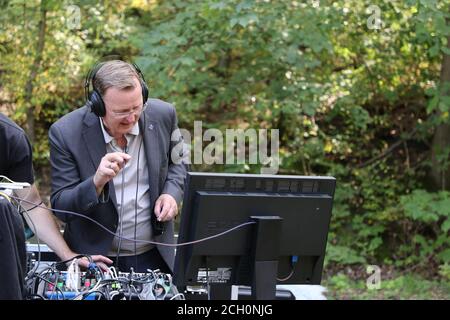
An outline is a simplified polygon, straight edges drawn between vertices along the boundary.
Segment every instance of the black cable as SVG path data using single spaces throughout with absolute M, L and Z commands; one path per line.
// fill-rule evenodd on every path
M 169 243 L 164 243 L 152 241 L 136 239 L 136 240 L 129 238 L 125 237 L 121 237 L 125 240 L 151 244 L 156 245 L 174 247 L 179 247 L 184 246 L 191 245 L 216 238 L 222 236 L 242 227 L 249 225 L 255 224 L 257 223 L 253 221 L 248 221 L 250 222 L 245 222 L 220 233 L 200 239 L 193 241 L 175 244 Z M 103 225 L 97 221 L 83 214 L 77 213 L 72 211 L 50 208 L 45 208 L 52 211 L 57 212 L 63 213 L 80 217 L 88 220 L 92 222 L 108 233 L 116 237 L 119 237 L 121 236 L 111 231 Z M 20 200 L 29 203 L 33 204 L 32 202 L 12 196 L 11 198 Z
M 120 218 L 119 235 L 119 241 L 117 249 L 116 260 L 116 268 L 119 269 L 118 267 L 119 263 L 119 256 L 121 248 L 123 228 L 123 220 L 124 200 L 124 189 L 125 169 L 125 165 L 122 170 L 122 174 L 121 191 L 121 204 L 120 213 L 119 220 Z M 126 149 L 125 147 L 125 151 L 126 153 Z
M 33 227 L 36 232 L 35 236 L 36 236 L 37 243 L 38 249 L 38 259 L 36 265 L 28 272 L 26 277 L 25 280 L 30 276 L 28 275 L 35 273 L 38 269 L 40 265 L 41 261 L 41 254 L 40 239 L 38 235 L 37 234 L 37 230 L 35 225 L 33 221 L 30 217 L 28 213 L 29 210 L 25 210 L 24 208 L 25 212 L 23 213 L 27 215 Z M 38 205 L 36 205 L 32 208 L 40 207 L 41 206 L 43 202 L 41 201 L 42 202 Z M 23 208 L 20 204 L 19 205 Z
M 31 211 L 40 206 L 45 202 L 41 201 L 40 203 L 35 205 L 31 208 L 26 210 L 24 208 L 24 210 L 28 212 Z
M 93 293 L 99 293 L 101 297 L 102 297 L 106 300 L 108 300 L 106 296 L 103 292 L 99 290 L 94 290 L 96 291 L 90 291 L 84 294 L 83 295 L 82 300 L 87 300 L 85 299 Z
M 134 234 L 134 240 L 138 239 L 137 238 L 137 211 L 138 199 L 137 201 L 138 196 L 139 184 L 139 173 L 140 155 L 141 149 L 143 142 L 143 135 L 142 133 L 141 140 L 139 146 L 138 152 L 137 167 L 137 181 L 136 185 L 135 204 L 135 215 Z M 135 264 L 136 269 L 137 267 L 137 243 L 138 242 L 134 241 L 134 248 Z
M 52 295 L 55 291 L 55 290 L 60 292 L 63 298 L 64 301 L 65 299 L 65 297 L 63 291 L 59 288 L 57 286 L 57 282 L 58 278 L 56 278 L 56 282 L 54 283 L 46 279 L 39 275 L 35 275 L 41 280 L 42 280 L 47 283 L 52 285 L 54 289 L 53 288 Z M 57 293 L 57 300 L 59 300 L 59 296 Z M 44 289 L 45 291 L 45 287 L 44 285 Z M 44 294 L 45 296 L 45 292 L 44 290 Z
M 65 265 L 67 263 L 72 261 L 72 260 L 81 258 L 86 257 L 88 259 L 89 263 L 92 263 L 93 261 L 91 256 L 90 255 L 80 254 L 64 261 L 56 262 L 55 265 Z
M 126 164 L 125 164 L 121 172 L 122 179 L 121 184 L 121 195 L 120 204 L 121 206 L 119 216 L 119 240 L 117 249 L 115 265 L 118 270 L 119 262 L 119 258 L 121 247 L 122 240 L 123 226 L 123 218 L 124 202 L 124 198 L 125 176 L 125 170 Z M 121 152 L 122 150 L 118 150 L 111 142 L 111 147 L 115 150 Z M 123 151 L 127 154 L 127 145 L 126 145 Z M 129 142 L 126 139 L 127 143 Z
M 41 277 L 44 273 L 46 274 L 50 272 L 48 271 L 53 271 L 54 274 L 55 270 L 54 271 L 53 267 L 49 267 L 42 270 L 38 275 L 37 273 L 33 273 L 32 277 L 34 278 L 33 284 L 32 284 L 34 288 L 33 287 L 33 292 L 36 293 L 38 293 L 41 280 L 40 275 Z M 31 280 L 31 277 L 30 278 Z

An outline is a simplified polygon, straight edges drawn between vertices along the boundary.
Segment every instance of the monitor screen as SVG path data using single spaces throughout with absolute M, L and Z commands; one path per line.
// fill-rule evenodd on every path
M 336 179 L 332 177 L 202 173 L 188 172 L 186 180 L 178 243 L 180 244 L 214 236 L 250 221 L 250 224 L 244 225 L 222 236 L 178 247 L 175 260 L 174 281 L 178 286 L 208 284 L 235 285 L 254 285 L 256 280 L 264 282 L 271 274 L 268 270 L 275 267 L 273 274 L 274 281 L 279 284 L 320 284 L 330 221 Z M 269 265 L 263 263 L 267 260 L 277 260 Z M 267 256 L 269 252 L 275 252 L 275 258 Z M 263 229 L 256 227 L 255 217 Z

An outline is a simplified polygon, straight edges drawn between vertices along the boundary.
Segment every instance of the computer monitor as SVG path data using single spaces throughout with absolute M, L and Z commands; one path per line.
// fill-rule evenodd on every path
M 178 287 L 206 285 L 209 287 L 230 289 L 232 285 L 252 286 L 252 297 L 256 299 L 275 299 L 275 284 L 320 284 L 326 247 L 336 181 L 334 177 L 274 175 L 202 173 L 188 172 L 185 183 L 185 189 L 178 240 L 178 244 L 194 241 L 216 235 L 239 225 L 250 222 L 222 236 L 192 244 L 177 247 L 174 272 L 174 282 Z M 218 293 L 218 298 L 227 298 Z

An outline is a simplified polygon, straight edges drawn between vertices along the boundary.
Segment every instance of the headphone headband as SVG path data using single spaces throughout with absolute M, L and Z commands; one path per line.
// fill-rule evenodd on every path
M 99 70 L 107 61 L 98 62 L 91 68 L 86 76 L 85 83 L 85 92 L 86 106 L 91 109 L 91 111 L 99 117 L 102 117 L 106 115 L 106 110 L 102 96 L 99 92 L 95 87 L 94 82 L 96 75 Z M 142 91 L 143 103 L 144 105 L 147 101 L 149 91 L 143 74 L 140 68 L 134 63 L 130 63 L 120 60 L 132 66 L 136 72 L 138 76 Z M 90 84 L 92 84 L 93 91 L 90 93 Z

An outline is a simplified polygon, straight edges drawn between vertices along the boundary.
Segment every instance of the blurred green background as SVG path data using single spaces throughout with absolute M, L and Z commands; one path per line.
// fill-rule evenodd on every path
M 202 120 L 204 128 L 231 129 L 280 129 L 280 174 L 331 175 L 338 180 L 328 245 L 323 283 L 330 299 L 450 299 L 450 119 L 450 0 L 362 1 L 357 0 L 321 1 L 220 1 L 216 0 L 194 1 L 141 1 L 137 0 L 105 1 L 0 0 L 0 111 L 9 115 L 25 129 L 34 146 L 34 164 L 41 192 L 49 199 L 49 150 L 47 135 L 48 127 L 61 116 L 84 104 L 84 80 L 87 72 L 102 56 L 117 55 L 137 63 L 143 71 L 150 88 L 150 96 L 168 101 L 176 106 L 181 127 L 192 131 L 195 120 Z M 259 165 L 195 165 L 193 170 L 259 173 Z M 369 265 L 380 266 L 381 288 L 372 290 L 367 286 Z

